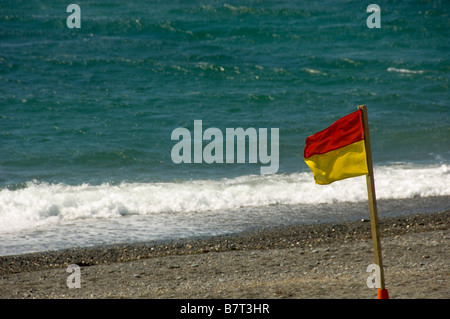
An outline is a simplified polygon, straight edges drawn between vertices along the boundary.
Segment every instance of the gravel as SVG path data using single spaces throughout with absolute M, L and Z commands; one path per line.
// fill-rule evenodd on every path
M 367 287 L 367 267 L 374 262 L 370 228 L 370 222 L 362 220 L 351 222 L 277 227 L 232 235 L 163 242 L 155 242 L 84 248 L 0 257 L 0 297 L 4 299 L 53 298 L 145 298 L 158 299 L 177 298 L 224 299 L 271 298 L 317 298 L 321 299 L 348 298 L 375 299 L 377 291 Z M 391 299 L 401 298 L 412 299 L 420 298 L 445 299 L 450 297 L 448 252 L 450 211 L 395 217 L 380 218 L 380 228 L 386 286 Z M 80 265 L 81 288 L 68 288 L 67 279 L 71 274 L 65 271 L 70 264 Z

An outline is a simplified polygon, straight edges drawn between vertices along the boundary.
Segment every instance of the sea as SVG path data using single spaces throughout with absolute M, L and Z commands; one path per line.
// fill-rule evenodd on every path
M 296 224 L 347 221 L 369 218 L 365 177 L 361 176 L 318 186 L 303 158 L 305 139 L 355 110 L 358 105 L 367 105 L 376 191 L 380 217 L 450 209 L 450 203 L 450 25 L 448 1 L 378 1 L 379 10 L 366 12 L 370 2 L 352 0 L 328 1 L 257 0 L 253 1 L 92 0 L 2 0 L 0 4 L 0 256 L 69 248 L 223 235 L 262 228 Z M 204 132 L 222 132 L 224 136 L 215 135 L 214 159 L 225 158 L 227 128 L 257 131 L 258 149 L 263 145 L 272 156 L 273 172 L 263 173 L 261 168 L 269 166 L 260 155 L 250 159 L 250 137 L 244 148 L 244 160 L 238 160 L 237 148 L 231 160 L 206 161 L 202 153 L 212 141 Z M 201 132 L 195 131 L 195 121 L 201 121 Z

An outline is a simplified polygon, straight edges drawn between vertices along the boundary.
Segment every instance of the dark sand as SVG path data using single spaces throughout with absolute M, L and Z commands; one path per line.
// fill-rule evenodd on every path
M 0 257 L 0 297 L 4 299 L 13 298 L 165 298 L 233 298 L 276 298 L 351 298 L 376 299 L 376 290 L 367 288 L 366 280 L 369 275 L 365 270 L 374 261 L 369 220 L 339 223 L 291 226 L 262 230 L 234 235 L 160 243 L 132 244 Z M 446 299 L 450 297 L 449 271 L 449 233 L 450 211 L 423 214 L 380 218 L 380 225 L 386 286 L 391 299 L 399 298 L 412 299 L 420 298 L 435 299 Z M 81 265 L 81 288 L 68 288 L 66 282 L 69 275 L 65 270 L 69 264 Z

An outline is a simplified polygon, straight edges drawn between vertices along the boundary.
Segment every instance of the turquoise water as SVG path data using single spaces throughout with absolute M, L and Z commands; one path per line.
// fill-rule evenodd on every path
M 70 30 L 66 25 L 66 1 L 10 1 L 1 5 L 1 47 L 0 135 L 1 169 L 0 182 L 3 186 L 33 180 L 52 182 L 87 183 L 212 178 L 258 173 L 259 165 L 174 165 L 170 156 L 172 130 L 178 127 L 193 128 L 194 119 L 203 120 L 204 127 L 280 128 L 280 172 L 306 171 L 302 153 L 305 138 L 355 109 L 358 104 L 368 104 L 370 119 L 374 159 L 378 163 L 403 162 L 448 162 L 450 157 L 449 128 L 449 21 L 446 2 L 385 2 L 381 7 L 382 28 L 370 30 L 366 25 L 366 7 L 358 1 L 309 3 L 286 1 L 209 2 L 205 1 L 135 1 L 131 4 L 124 1 L 80 1 L 82 27 Z
M 235 209 L 227 203 L 235 200 L 237 207 L 256 206 L 342 200 L 363 200 L 346 196 L 338 187 L 331 197 L 321 195 L 314 201 L 309 193 L 296 200 L 287 200 L 298 193 L 298 185 L 307 188 L 314 182 L 303 159 L 304 139 L 365 103 L 368 107 L 373 158 L 380 177 L 394 177 L 404 183 L 399 191 L 397 183 L 386 182 L 386 197 L 450 195 L 447 165 L 450 158 L 449 64 L 450 24 L 447 1 L 385 1 L 378 3 L 381 8 L 381 29 L 369 29 L 366 25 L 366 4 L 356 1 L 132 1 L 107 1 L 78 1 L 81 11 L 81 29 L 69 29 L 66 24 L 68 1 L 3 1 L 0 5 L 0 155 L 0 218 L 5 228 L 19 224 L 32 228 L 51 220 L 53 224 L 69 219 L 109 218 L 186 210 L 199 211 Z M 194 120 L 202 120 L 204 130 L 212 126 L 225 132 L 226 128 L 279 128 L 279 168 L 276 175 L 259 176 L 261 163 L 174 164 L 170 152 L 177 141 L 170 140 L 172 131 L 182 126 L 193 132 Z M 258 184 L 260 193 L 241 198 L 239 188 L 226 201 L 230 188 L 220 186 L 214 194 L 209 191 L 224 179 L 245 188 Z M 203 186 L 186 185 L 196 192 L 181 197 L 182 185 L 203 181 Z M 79 199 L 78 187 L 89 187 L 93 194 Z M 136 187 L 143 187 L 142 196 L 133 199 Z M 160 196 L 142 199 L 162 188 Z M 417 183 L 425 174 L 432 183 Z M 28 212 L 17 220 L 17 212 Z M 291 186 L 290 194 L 282 193 Z

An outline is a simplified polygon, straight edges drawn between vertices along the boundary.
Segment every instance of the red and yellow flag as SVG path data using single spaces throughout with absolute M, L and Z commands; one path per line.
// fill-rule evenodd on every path
M 314 176 L 315 182 L 322 185 L 329 184 L 335 181 L 356 176 L 368 174 L 368 170 L 365 145 L 364 136 L 364 130 L 362 116 L 362 109 L 358 110 L 338 120 L 327 128 L 308 137 L 306 141 L 304 152 L 304 157 L 305 161 L 310 168 Z

